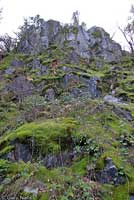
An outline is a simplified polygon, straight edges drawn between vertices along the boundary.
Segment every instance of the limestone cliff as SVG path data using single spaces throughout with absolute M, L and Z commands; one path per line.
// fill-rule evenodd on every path
M 91 58 L 98 57 L 104 59 L 105 61 L 112 62 L 117 62 L 121 58 L 122 54 L 121 46 L 111 39 L 109 34 L 105 32 L 106 31 L 102 28 L 94 26 L 88 30 L 86 30 L 84 26 L 80 25 L 73 25 L 71 24 L 61 25 L 60 22 L 52 20 L 46 21 L 45 22 L 42 18 L 38 24 L 32 24 L 30 25 L 24 30 L 22 35 L 20 35 L 20 41 L 18 45 L 18 51 L 22 53 L 36 54 L 43 51 L 44 49 L 48 48 L 51 44 L 56 44 L 60 47 L 69 46 L 67 47 L 72 47 L 75 53 L 76 53 L 80 56 L 89 59 L 93 59 Z

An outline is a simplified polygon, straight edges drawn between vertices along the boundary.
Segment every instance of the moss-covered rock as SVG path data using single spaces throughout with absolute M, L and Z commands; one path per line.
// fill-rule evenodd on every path
M 1 154 L 2 154 L 6 153 L 8 148 L 8 153 L 9 151 L 8 145 L 19 142 L 19 143 L 26 144 L 30 143 L 29 146 L 32 145 L 32 148 L 36 151 L 36 153 L 40 152 L 42 154 L 58 152 L 62 149 L 69 149 L 69 143 L 67 146 L 66 141 L 70 139 L 72 134 L 75 134 L 76 123 L 74 120 L 68 119 L 57 120 L 59 119 L 55 120 L 51 120 L 44 122 L 40 122 L 25 124 L 9 134 L 4 136 L 0 138 Z M 34 143 L 34 144 L 31 143 L 35 142 Z

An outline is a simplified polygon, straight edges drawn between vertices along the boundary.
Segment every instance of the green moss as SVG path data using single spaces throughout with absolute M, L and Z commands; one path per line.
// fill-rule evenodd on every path
M 114 188 L 113 194 L 112 197 L 113 200 L 118 200 L 116 199 L 121 200 L 125 200 L 129 199 L 129 187 L 126 183 L 126 185 L 122 185 Z
M 26 141 L 26 138 L 30 138 L 31 137 L 35 139 L 37 147 L 40 149 L 41 149 L 42 153 L 49 152 L 55 152 L 59 151 L 60 147 L 59 140 L 63 143 L 65 139 L 69 137 L 74 133 L 74 128 L 76 128 L 76 122 L 70 119 L 64 119 L 62 120 L 49 120 L 45 122 L 37 122 L 26 124 L 22 126 L 13 132 L 4 137 L 4 135 L 0 140 L 0 145 L 6 142 L 7 144 L 14 140 L 18 139 L 23 142 L 24 141 Z
M 50 65 L 52 61 L 52 59 L 46 59 L 42 61 L 42 64 L 45 65 Z
M 96 168 L 100 170 L 104 168 L 105 164 L 104 163 L 106 158 L 108 157 L 112 158 L 112 162 L 116 165 L 117 168 L 121 168 L 123 166 L 123 162 L 120 156 L 120 151 L 119 153 L 118 149 L 111 147 L 112 148 L 108 147 L 109 149 L 103 153 L 97 161 L 96 166 Z
M 6 146 L 5 148 L 0 151 L 0 156 L 4 155 L 13 150 L 14 146 Z
M 38 77 L 33 74 L 32 76 L 33 80 L 33 83 L 36 84 L 37 84 L 43 81 L 47 81 L 49 85 L 49 82 L 52 83 L 52 81 L 56 81 L 54 82 L 58 81 L 63 78 L 64 74 L 60 74 L 59 76 L 59 74 L 55 75 L 43 75 L 39 77 Z
M 39 194 L 38 197 L 39 200 L 49 200 L 49 194 L 47 193 L 43 193 L 45 194 Z
M 132 183 L 128 182 L 126 184 L 118 186 L 107 185 L 107 184 L 102 185 L 102 189 L 103 195 L 104 200 L 129 200 L 129 197 L 131 193 L 132 195 L 134 191 L 134 189 L 132 193 L 131 190 L 132 192 L 131 188 L 131 184 Z
M 0 102 L 2 108 L 3 108 L 0 112 L 0 135 L 2 135 L 2 133 L 11 129 L 15 127 L 16 127 L 19 122 L 19 120 L 17 122 L 18 117 L 19 118 L 20 114 L 16 107 L 12 106 L 10 102 L 9 103 L 9 99 L 10 98 L 6 99 L 2 98 L 4 99 Z
M 29 60 L 32 58 L 28 55 L 22 54 L 16 54 L 10 53 L 12 54 L 8 54 L 5 58 L 0 61 L 0 69 L 3 70 L 7 69 L 10 65 L 13 60 L 15 59 L 23 61 L 25 63 L 26 62 L 27 63 L 26 61 L 28 60 L 29 63 Z
M 0 70 L 4 70 L 8 68 L 9 67 L 11 62 L 15 57 L 13 54 L 10 54 L 8 55 L 3 59 L 0 61 Z
M 7 173 L 10 168 L 9 163 L 9 162 L 3 159 L 0 159 L 0 173 L 2 174 Z
M 77 35 L 78 33 L 78 28 L 74 26 L 71 27 L 71 32 Z
M 134 194 L 134 182 L 131 182 L 127 181 L 127 183 L 122 185 L 116 186 L 108 185 L 106 184 L 102 185 L 102 191 L 104 200 L 129 200 L 130 194 Z
M 123 56 L 121 62 L 123 65 L 123 67 L 127 67 L 127 68 L 132 66 L 133 64 L 133 58 L 130 56 Z
M 99 31 L 95 31 L 91 34 L 96 38 L 101 38 L 101 32 Z
M 129 163 L 125 163 L 124 170 L 126 175 L 131 183 L 133 182 L 133 189 L 134 187 L 134 166 L 130 165 Z M 132 185 L 131 184 L 131 186 L 132 186 Z
M 64 177 L 65 179 L 64 175 L 63 170 L 62 168 L 57 168 L 50 170 L 46 169 L 44 166 L 40 166 L 38 169 L 38 170 L 35 175 L 37 179 L 41 180 L 43 183 L 44 181 L 49 185 L 53 183 L 53 182 L 58 181 L 59 183 L 63 183 L 64 181 Z
M 86 168 L 89 163 L 89 159 L 86 157 L 87 158 L 82 158 L 80 161 L 76 161 L 72 164 L 71 168 L 73 173 L 74 173 L 80 176 L 84 176 L 86 173 L 87 168 L 86 170 Z

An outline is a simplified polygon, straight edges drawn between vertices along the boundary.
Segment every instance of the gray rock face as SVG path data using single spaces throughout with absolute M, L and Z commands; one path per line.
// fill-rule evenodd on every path
M 99 27 L 97 27 L 95 26 L 88 30 L 89 40 L 89 47 L 93 57 L 96 56 L 97 56 L 104 59 L 105 61 L 110 62 L 115 62 L 119 61 L 122 55 L 122 53 L 121 46 L 111 39 L 109 34 L 105 32 L 105 30 Z
M 72 62 L 76 64 L 80 63 L 79 62 L 79 55 L 75 50 L 71 50 L 66 59 L 66 63 L 71 63 Z
M 36 74 L 40 76 L 41 75 L 45 75 L 43 74 L 47 75 L 48 73 L 48 68 L 40 63 L 40 60 L 36 59 L 34 59 L 31 64 L 30 62 L 30 66 L 31 65 L 33 70 L 37 70 Z
M 14 95 L 20 99 L 24 97 L 25 96 L 31 95 L 33 92 L 34 88 L 32 83 L 28 81 L 26 77 L 24 76 L 18 76 L 20 77 L 16 77 L 9 85 L 7 85 L 5 90 L 11 92 L 13 92 Z
M 27 141 L 27 143 L 14 142 L 14 146 L 15 146 L 14 150 L 10 152 L 6 155 L 6 159 L 8 159 L 10 161 L 19 161 L 21 160 L 25 162 L 31 161 L 34 156 L 38 157 L 37 156 L 35 153 L 36 149 L 32 149 L 31 146 L 32 141 Z M 64 166 L 69 165 L 72 161 L 75 155 L 73 152 L 63 152 L 56 154 L 52 154 L 42 155 L 41 158 L 42 162 L 47 168 L 51 168 Z
M 88 44 L 89 37 L 88 34 L 85 29 L 81 26 L 73 27 L 75 26 L 72 26 L 68 27 L 68 33 L 65 35 L 63 35 L 59 34 L 58 39 L 59 41 L 57 43 L 61 45 L 62 47 L 63 43 L 63 42 L 67 41 L 67 45 L 74 48 L 76 53 L 85 58 L 89 57 Z M 63 39 L 61 40 L 60 40 L 60 36 Z M 74 31 L 75 30 L 77 31 Z
M 28 144 L 24 144 L 18 143 L 16 141 L 15 146 L 15 150 L 9 153 L 8 152 L 7 158 L 8 160 L 13 161 L 17 161 L 24 160 L 22 161 L 27 162 L 31 160 L 32 158 L 32 156 L 29 145 Z
M 121 46 L 111 39 L 109 34 L 105 32 L 106 31 L 102 28 L 98 27 L 95 26 L 90 29 L 87 32 L 82 26 L 78 26 L 77 29 L 77 33 L 72 33 L 71 30 L 68 34 L 68 36 L 66 39 L 68 42 L 68 46 L 72 46 L 79 55 L 84 58 L 88 58 L 90 59 L 96 57 L 103 59 L 108 62 L 115 62 L 119 61 L 122 55 L 122 53 Z
M 72 73 L 69 73 L 64 76 L 62 86 L 63 88 L 68 90 L 71 94 L 72 95 L 74 96 L 72 97 L 87 96 L 87 95 L 93 98 L 99 97 L 101 95 L 101 91 L 98 88 L 98 83 L 99 79 L 96 77 L 91 77 L 87 78 L 82 76 L 83 75 L 79 76 L 78 76 Z M 84 87 L 78 88 L 79 83 L 80 85 L 84 85 L 82 86 Z
M 65 166 L 70 164 L 74 156 L 73 153 L 67 152 L 62 152 L 61 154 L 55 155 L 47 155 L 43 158 L 43 162 L 44 164 L 47 168 L 51 168 Z
M 19 75 L 12 80 L 11 82 L 7 83 L 7 86 L 3 89 L 3 93 L 8 94 L 9 92 L 12 99 L 13 100 L 23 100 L 24 98 L 33 94 L 39 94 L 44 96 L 46 101 L 54 101 L 56 96 L 58 99 L 60 95 L 61 94 L 57 92 L 57 88 L 63 92 L 64 93 L 68 93 L 70 97 L 76 98 L 79 97 L 89 97 L 93 98 L 100 97 L 101 95 L 101 91 L 98 86 L 100 81 L 98 77 L 93 76 L 91 77 L 87 74 L 86 73 L 84 69 L 83 70 L 78 67 L 73 68 L 66 66 L 62 66 L 64 67 L 59 68 L 66 74 L 54 83 L 56 84 L 49 88 L 44 90 L 45 86 L 49 84 L 48 80 L 44 80 L 39 83 L 35 85 L 34 84 L 32 79 L 23 75 Z M 27 66 L 36 71 L 35 72 L 36 76 L 47 75 L 49 74 L 49 68 L 41 64 L 39 59 L 35 59 L 27 65 Z M 4 73 L 12 74 L 14 71 L 10 70 L 10 68 Z
M 36 54 L 42 51 L 49 46 L 49 44 L 53 42 L 56 36 L 60 30 L 61 26 L 59 22 L 52 20 L 50 20 L 46 22 L 43 20 L 42 19 L 41 23 L 36 26 L 34 24 L 29 27 L 26 32 L 28 32 L 24 40 L 22 35 L 22 37 L 18 45 L 18 51 L 23 53 Z
M 13 62 L 10 63 L 10 66 L 15 67 L 21 67 L 25 64 L 20 60 L 15 59 L 11 61 Z
M 24 53 L 36 54 L 43 51 L 44 49 L 48 48 L 50 44 L 56 44 L 61 48 L 65 46 L 68 47 L 73 47 L 74 50 L 71 52 L 70 57 L 73 61 L 77 63 L 78 61 L 78 55 L 84 58 L 86 58 L 90 59 L 96 57 L 103 59 L 108 62 L 115 62 L 119 61 L 122 54 L 121 46 L 115 42 L 111 39 L 109 34 L 104 31 L 104 29 L 95 26 L 90 29 L 87 32 L 84 27 L 79 25 L 75 26 L 71 25 L 63 26 L 57 21 L 52 20 L 46 21 L 42 20 L 40 24 L 36 27 L 35 24 L 29 26 L 26 31 L 26 35 L 25 40 L 23 36 L 22 37 L 18 45 L 18 51 Z

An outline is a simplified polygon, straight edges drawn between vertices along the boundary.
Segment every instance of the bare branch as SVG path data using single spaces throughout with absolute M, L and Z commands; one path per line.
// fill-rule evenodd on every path
M 118 27 L 121 32 L 122 33 L 130 48 L 131 53 L 134 54 L 134 48 L 133 41 L 133 37 L 131 36 L 129 36 L 130 40 L 127 38 L 127 33 L 124 31 L 126 30 L 124 30 L 120 27 Z
M 14 39 L 7 34 L 3 35 L 5 36 L 0 36 L 0 51 L 5 52 L 11 52 L 14 48 L 16 44 L 15 39 Z

